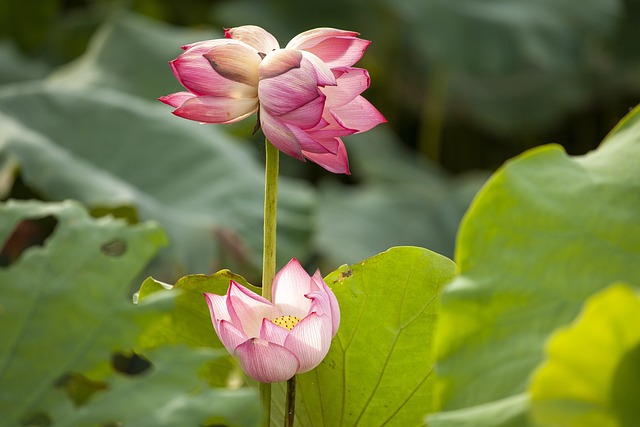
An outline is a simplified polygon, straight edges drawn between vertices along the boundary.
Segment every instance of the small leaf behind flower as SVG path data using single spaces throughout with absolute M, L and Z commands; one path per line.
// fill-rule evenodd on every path
M 176 304 L 173 310 L 166 314 L 149 328 L 141 335 L 138 343 L 141 348 L 152 349 L 166 345 L 182 344 L 197 348 L 223 348 L 213 328 L 208 308 L 203 296 L 204 292 L 213 293 L 222 295 L 226 293 L 231 279 L 260 295 L 261 289 L 248 284 L 244 278 L 227 270 L 223 270 L 211 275 L 189 275 L 182 278 L 172 286 L 149 278 L 143 282 L 138 295 L 138 301 L 143 301 L 153 295 L 157 295 L 162 292 L 170 294 L 176 294 Z M 210 385 L 222 387 L 236 381 L 235 363 L 231 357 L 222 357 L 207 366 L 204 376 Z

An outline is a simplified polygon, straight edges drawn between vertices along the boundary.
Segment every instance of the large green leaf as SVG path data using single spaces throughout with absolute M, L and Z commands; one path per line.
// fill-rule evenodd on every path
M 131 13 L 119 11 L 102 25 L 91 40 L 86 53 L 75 61 L 55 72 L 49 79 L 56 85 L 68 88 L 89 87 L 97 87 L 110 88 L 141 96 L 150 100 L 154 100 L 167 93 L 183 90 L 171 72 L 168 62 L 181 53 L 180 46 L 202 40 L 221 37 L 222 33 L 216 35 L 206 31 L 200 31 L 178 28 Z
M 49 83 L 9 87 L 0 96 L 0 130 L 0 154 L 17 158 L 24 181 L 44 197 L 55 200 L 74 198 L 93 208 L 114 208 L 123 206 L 135 209 L 140 219 L 158 219 L 169 235 L 171 245 L 157 266 L 165 272 L 156 271 L 156 276 L 170 280 L 183 273 L 205 273 L 218 268 L 222 262 L 226 266 L 241 265 L 245 271 L 260 264 L 262 241 L 263 168 L 238 141 L 227 136 L 216 126 L 204 126 L 175 117 L 159 103 L 150 103 L 126 94 L 106 89 L 62 89 Z M 303 258 L 308 250 L 310 231 L 311 192 L 308 186 L 282 179 L 279 203 L 279 254 L 285 259 L 295 256 Z
M 438 413 L 435 417 L 425 417 L 429 427 L 523 427 L 528 425 L 527 410 L 529 406 L 529 398 L 527 394 L 523 393 L 503 399 L 458 410 Z
M 442 301 L 442 320 L 439 332 L 439 369 L 445 411 L 460 410 L 508 398 L 525 392 L 530 374 L 542 358 L 543 345 L 550 332 L 574 319 L 585 299 L 608 284 L 620 280 L 640 284 L 640 224 L 636 218 L 640 207 L 640 169 L 637 165 L 640 157 L 640 109 L 635 109 L 598 150 L 583 156 L 569 157 L 557 146 L 540 147 L 524 154 L 498 171 L 476 198 L 462 223 L 456 253 L 461 273 L 445 290 Z M 439 426 L 456 425 L 438 422 L 449 415 L 445 413 L 429 419 Z
M 4 242 L 12 230 L 26 230 L 23 219 L 56 218 L 57 224 L 44 246 L 27 249 L 7 267 L 0 269 L 0 321 L 3 326 L 0 335 L 0 408 L 3 425 L 103 426 L 108 422 L 139 426 L 199 425 L 204 423 L 221 422 L 248 427 L 258 425 L 261 415 L 256 391 L 245 388 L 236 390 L 210 388 L 199 374 L 200 369 L 220 362 L 224 353 L 167 346 L 144 353 L 153 363 L 149 370 L 138 376 L 125 376 L 115 371 L 113 352 L 128 353 L 140 339 L 140 332 L 154 327 L 173 306 L 176 294 L 158 294 L 134 306 L 129 297 L 130 282 L 165 240 L 164 234 L 153 224 L 127 226 L 124 221 L 107 218 L 93 220 L 77 202 L 46 204 L 31 202 L 10 202 L 0 208 L 0 240 Z M 21 241 L 12 236 L 7 251 L 19 246 Z
M 0 42 L 0 84 L 4 84 L 17 81 L 41 78 L 45 76 L 48 69 L 44 64 L 23 57 L 15 46 L 5 41 Z
M 297 424 L 301 426 L 358 425 L 382 425 L 405 426 L 420 425 L 423 415 L 438 408 L 434 390 L 435 381 L 432 373 L 434 361 L 433 340 L 437 318 L 438 299 L 442 286 L 454 276 L 456 267 L 449 259 L 422 248 L 410 247 L 397 247 L 353 265 L 342 267 L 328 275 L 325 280 L 332 288 L 340 304 L 341 324 L 327 357 L 315 370 L 298 376 Z M 276 400 L 272 414 L 272 425 L 281 425 L 284 412 L 283 387 L 274 389 Z
M 637 400 L 640 389 L 640 297 L 637 292 L 625 285 L 614 285 L 588 299 L 580 316 L 572 325 L 555 333 L 547 346 L 546 359 L 534 376 L 530 385 L 533 419 L 538 426 L 578 427 L 631 427 L 637 425 L 640 415 Z
M 168 346 L 156 350 L 149 354 L 153 362 L 153 366 L 150 371 L 136 377 L 116 376 L 109 381 L 109 392 L 96 394 L 86 405 L 76 408 L 67 405 L 56 409 L 56 426 L 82 427 L 93 426 L 118 425 L 141 427 L 166 427 L 220 424 L 244 427 L 252 427 L 260 425 L 262 407 L 256 390 L 244 387 L 237 390 L 215 389 L 207 387 L 197 374 L 198 368 L 204 364 L 221 357 L 220 353 L 213 350 Z
M 56 382 L 67 373 L 95 371 L 109 363 L 112 351 L 131 349 L 140 330 L 155 318 L 155 314 L 163 305 L 158 299 L 136 308 L 128 296 L 130 283 L 159 248 L 166 243 L 165 235 L 154 225 L 148 223 L 132 227 L 127 226 L 124 222 L 111 219 L 92 220 L 78 203 L 45 204 L 33 202 L 9 202 L 0 207 L 0 241 L 5 243 L 13 229 L 24 219 L 56 218 L 57 225 L 43 247 L 38 246 L 27 249 L 16 261 L 0 270 L 0 411 L 3 423 L 14 426 L 23 417 L 40 409 L 44 401 L 59 393 L 54 386 Z

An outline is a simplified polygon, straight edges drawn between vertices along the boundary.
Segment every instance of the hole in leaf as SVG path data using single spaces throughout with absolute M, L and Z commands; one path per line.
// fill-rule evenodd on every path
M 128 353 L 119 352 L 112 355 L 112 365 L 117 372 L 132 376 L 139 375 L 151 368 L 151 362 L 142 356 L 132 352 Z
M 4 194 L 3 201 L 8 199 L 29 200 L 33 199 L 42 200 L 46 200 L 42 195 L 38 193 L 27 185 L 22 178 L 22 176 L 18 171 L 14 177 L 13 182 L 10 189 L 8 193 Z
M 26 249 L 36 246 L 43 246 L 46 240 L 54 231 L 59 221 L 51 215 L 40 218 L 22 220 L 16 225 L 0 251 L 0 267 L 7 267 L 16 262 Z
M 115 239 L 103 244 L 100 249 L 103 254 L 107 256 L 116 257 L 123 255 L 127 249 L 127 245 L 125 241 L 121 239 Z

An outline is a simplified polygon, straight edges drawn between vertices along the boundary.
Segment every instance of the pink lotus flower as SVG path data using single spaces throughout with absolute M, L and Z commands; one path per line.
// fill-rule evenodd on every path
M 238 359 L 245 373 L 258 381 L 268 383 L 286 381 L 298 373 L 304 373 L 316 367 L 326 355 L 340 323 L 340 313 L 336 298 L 317 270 L 311 278 L 296 259 L 292 259 L 274 278 L 272 290 L 272 303 L 232 280 L 225 296 L 205 293 L 215 331 L 227 350 Z
M 341 137 L 366 131 L 386 121 L 376 108 L 360 95 L 370 84 L 369 73 L 364 69 L 351 67 L 361 58 L 370 42 L 357 38 L 358 33 L 328 28 L 322 28 L 304 32 L 294 37 L 283 50 L 271 34 L 258 26 L 243 26 L 225 30 L 225 38 L 199 42 L 182 47 L 186 51 L 170 63 L 175 76 L 188 91 L 175 93 L 159 98 L 163 102 L 176 108 L 173 113 L 180 117 L 205 123 L 234 123 L 257 112 L 260 125 L 269 141 L 281 151 L 300 160 L 308 159 L 335 173 L 349 173 L 347 154 Z

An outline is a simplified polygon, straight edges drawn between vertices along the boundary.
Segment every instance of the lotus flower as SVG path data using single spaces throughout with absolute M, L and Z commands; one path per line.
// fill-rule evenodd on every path
M 360 95 L 370 84 L 369 73 L 364 69 L 351 67 L 361 58 L 370 42 L 357 37 L 359 33 L 328 28 L 316 29 L 304 32 L 295 37 L 282 50 L 272 34 L 257 26 L 243 26 L 225 30 L 225 38 L 199 42 L 182 47 L 186 51 L 170 63 L 176 78 L 189 91 L 174 93 L 158 99 L 176 108 L 173 113 L 180 117 L 205 123 L 231 123 L 239 121 L 257 112 L 258 122 L 268 140 L 281 151 L 300 160 L 308 159 L 335 173 L 349 173 L 347 154 L 341 137 L 366 131 L 386 121 L 376 108 Z
M 271 302 L 231 280 L 226 296 L 204 293 L 209 308 L 214 328 L 225 348 L 238 359 L 245 373 L 258 381 L 268 383 L 286 381 L 298 373 L 304 373 L 316 367 L 325 357 L 329 349 L 331 340 L 336 334 L 340 321 L 340 313 L 336 298 L 317 270 L 311 278 L 295 258 L 274 276 Z

